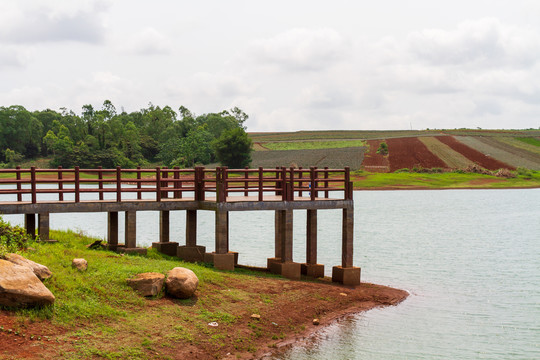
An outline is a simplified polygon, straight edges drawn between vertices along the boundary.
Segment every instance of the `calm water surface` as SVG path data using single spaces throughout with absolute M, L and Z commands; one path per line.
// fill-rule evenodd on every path
M 362 267 L 362 280 L 404 289 L 410 292 L 410 297 L 399 306 L 377 309 L 359 314 L 323 330 L 306 344 L 275 358 L 279 359 L 540 359 L 540 189 L 526 190 L 372 191 L 355 192 L 355 265 Z M 241 263 L 265 267 L 267 257 L 273 257 L 273 212 L 231 213 L 230 250 L 239 251 Z M 331 266 L 340 264 L 341 211 L 336 210 L 319 211 L 319 262 L 326 265 L 326 273 L 330 274 Z M 93 214 L 51 214 L 51 227 L 58 229 L 77 228 L 89 234 L 104 238 L 106 234 L 106 213 Z M 138 212 L 137 239 L 139 245 L 148 246 L 158 237 L 158 212 Z M 294 212 L 295 261 L 305 261 L 305 211 Z M 200 210 L 198 222 L 199 242 L 213 252 L 214 215 Z M 183 244 L 185 240 L 185 212 L 171 212 L 171 239 Z M 22 216 L 4 216 L 13 223 L 22 223 Z

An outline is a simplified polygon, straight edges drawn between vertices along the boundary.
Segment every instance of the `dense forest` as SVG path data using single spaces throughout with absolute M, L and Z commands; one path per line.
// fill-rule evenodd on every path
M 161 108 L 152 104 L 138 111 L 129 113 L 123 111 L 119 113 L 111 101 L 105 100 L 101 109 L 97 110 L 91 105 L 83 105 L 81 116 L 64 108 L 59 112 L 50 109 L 30 112 L 21 106 L 0 107 L 0 167 L 13 167 L 26 160 L 38 157 L 51 157 L 50 166 L 93 168 L 100 166 L 107 168 L 118 166 L 128 168 L 156 163 L 170 167 L 175 166 L 186 168 L 199 164 L 218 162 L 233 168 L 244 167 L 250 164 L 251 142 L 246 133 L 244 124 L 249 116 L 238 108 L 196 116 L 183 106 L 179 108 L 178 113 L 168 106 Z

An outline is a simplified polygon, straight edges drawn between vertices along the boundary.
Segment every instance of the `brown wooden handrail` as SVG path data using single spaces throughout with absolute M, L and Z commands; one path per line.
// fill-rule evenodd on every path
M 121 194 L 136 193 L 136 200 L 142 200 L 142 193 L 155 193 L 155 201 L 186 199 L 185 193 L 193 193 L 194 200 L 199 201 L 205 200 L 207 192 L 215 193 L 216 202 L 226 202 L 229 194 L 242 193 L 245 198 L 252 193 L 258 201 L 263 201 L 265 194 L 274 193 L 283 201 L 306 200 L 305 193 L 309 193 L 309 199 L 315 200 L 322 191 L 328 200 L 330 192 L 343 192 L 343 199 L 352 199 L 352 185 L 349 168 L 339 169 L 321 169 L 314 167 L 307 169 L 290 167 L 229 169 L 225 166 L 210 170 L 200 166 L 193 169 L 167 168 L 144 169 L 140 167 L 133 169 L 124 169 L 120 167 L 113 169 L 81 169 L 77 167 L 70 169 L 59 167 L 55 169 L 38 169 L 32 166 L 29 170 L 18 167 L 14 169 L 0 169 L 0 186 L 6 186 L 10 188 L 0 188 L 0 194 L 15 194 L 18 202 L 28 201 L 28 194 L 32 203 L 38 203 L 38 194 L 57 194 L 59 202 L 66 202 L 64 194 L 74 194 L 74 202 L 81 202 L 80 193 L 97 194 L 98 200 L 104 200 L 105 193 L 115 193 L 116 202 L 128 201 Z M 97 184 L 97 188 L 87 188 L 87 184 Z M 112 186 L 105 187 L 104 183 Z

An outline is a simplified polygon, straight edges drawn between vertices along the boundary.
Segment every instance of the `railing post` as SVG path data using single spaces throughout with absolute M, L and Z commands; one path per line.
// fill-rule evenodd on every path
M 302 197 L 303 193 L 302 189 L 303 183 L 303 181 L 301 180 L 303 177 L 303 173 L 302 166 L 300 166 L 299 169 L 299 197 Z
M 142 199 L 142 194 L 140 190 L 141 190 L 142 186 L 141 179 L 142 179 L 141 168 L 140 166 L 137 166 L 137 190 L 138 188 L 137 195 L 137 199 L 140 200 Z
M 58 188 L 59 192 L 58 193 L 58 197 L 59 201 L 63 201 L 63 191 L 62 193 L 63 187 L 63 181 L 62 183 L 63 177 L 62 166 L 58 166 L 57 168 L 58 170 L 57 174 L 58 184 Z
M 244 182 L 244 186 L 245 192 L 244 190 L 244 195 L 246 198 L 249 194 L 248 188 L 249 186 L 249 180 L 248 182 L 249 177 L 249 173 L 248 171 L 249 167 L 247 165 L 245 168 L 245 173 L 244 177 L 246 180 Z
M 263 201 L 263 188 L 264 184 L 263 181 L 263 167 L 259 167 L 258 178 L 258 201 Z
M 325 198 L 329 198 L 329 194 L 328 185 L 329 183 L 327 179 L 329 178 L 328 167 L 324 167 L 325 173 L 324 172 L 325 183 L 324 181 L 325 189 Z
M 16 184 L 17 190 L 17 201 L 20 202 L 22 201 L 22 195 L 21 193 L 22 187 L 20 182 L 21 178 L 20 166 L 17 166 L 16 169 L 16 174 L 17 186 Z
M 195 170 L 194 174 L 195 174 L 194 183 L 195 193 L 194 191 L 195 200 L 199 201 L 203 201 L 205 197 L 204 180 L 204 167 L 195 167 L 194 171 Z M 218 181 L 217 174 L 217 167 L 216 170 L 216 188 L 217 186 L 217 179 Z
M 226 166 L 222 167 L 222 171 L 224 192 L 224 198 L 223 200 L 225 203 L 228 195 L 228 181 L 227 183 L 228 175 L 228 168 L 229 167 Z
M 166 190 L 164 191 L 162 190 L 161 198 L 168 198 L 168 181 L 163 181 L 161 185 L 161 189 L 166 188 Z M 168 179 L 168 171 L 165 171 L 169 168 L 165 166 L 165 167 L 162 168 L 165 170 L 162 175 L 162 179 Z
M 352 188 L 350 180 L 350 167 L 346 166 L 348 167 L 345 167 L 345 185 L 344 183 L 345 189 L 344 187 L 345 193 L 345 197 L 343 197 L 347 200 L 351 200 L 352 198 L 352 192 L 351 190 Z
M 119 166 L 117 166 L 116 171 L 116 200 L 117 202 L 121 202 L 121 167 Z
M 75 202 L 78 203 L 80 202 L 80 181 L 79 166 L 75 166 L 74 171 L 75 169 Z
M 99 200 L 103 200 L 104 199 L 103 190 L 103 177 L 102 166 L 98 166 L 98 177 L 99 183 L 98 181 L 99 196 Z
M 314 201 L 316 197 L 315 192 L 316 183 L 315 182 L 315 167 L 311 166 L 313 167 L 310 167 L 310 189 L 311 189 L 310 193 L 310 197 L 312 201 Z
M 157 166 L 156 169 L 155 182 L 156 180 L 156 201 L 159 202 L 161 201 L 161 170 L 159 166 Z
M 286 167 L 282 167 L 281 170 L 281 189 L 282 201 L 286 201 L 287 199 L 287 185 Z
M 176 180 L 172 183 L 175 185 L 173 185 L 175 189 L 179 189 L 182 185 L 182 183 L 183 182 L 179 181 L 180 177 L 179 168 L 180 167 L 176 166 L 172 169 L 174 170 L 173 177 Z M 181 198 L 182 198 L 182 194 L 180 190 L 175 190 L 173 194 L 174 198 L 178 199 Z
M 36 174 L 36 169 L 33 165 L 31 168 L 31 195 L 32 203 L 36 203 L 37 201 L 37 193 Z
M 280 170 L 279 166 L 276 166 L 275 179 L 276 177 L 275 190 L 275 195 L 281 195 L 281 191 L 278 189 L 281 189 L 280 176 Z
M 294 201 L 294 167 L 291 166 L 290 169 L 290 183 L 289 187 L 288 200 L 290 201 Z

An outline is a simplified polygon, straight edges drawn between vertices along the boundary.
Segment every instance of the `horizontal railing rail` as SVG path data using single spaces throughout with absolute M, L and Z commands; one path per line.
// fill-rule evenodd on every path
M 70 169 L 59 167 L 55 169 L 40 169 L 33 167 L 26 169 L 17 168 L 13 169 L 0 169 L 0 195 L 16 195 L 17 200 L 8 202 L 24 202 L 23 197 L 31 197 L 25 202 L 38 203 L 38 194 L 57 194 L 57 199 L 48 201 L 65 201 L 64 194 L 73 194 L 74 199 L 68 201 L 81 202 L 81 194 L 97 194 L 97 199 L 90 199 L 85 201 L 105 200 L 105 195 L 112 194 L 106 200 L 119 202 L 123 201 L 123 194 L 136 193 L 136 200 L 142 200 L 145 193 L 153 193 L 156 197 L 143 199 L 158 201 L 166 199 L 182 199 L 207 200 L 207 193 L 213 194 L 212 201 L 223 202 L 233 200 L 232 195 L 241 194 L 253 201 L 263 201 L 266 195 L 273 194 L 272 200 L 280 199 L 284 201 L 328 199 L 330 192 L 341 192 L 345 200 L 352 199 L 352 185 L 349 168 L 339 169 L 321 169 L 314 167 L 307 169 L 290 167 L 229 169 L 223 166 L 212 169 L 197 167 L 190 169 L 159 167 L 152 169 L 123 169 L 119 167 L 115 169 L 81 169 L 77 167 Z

